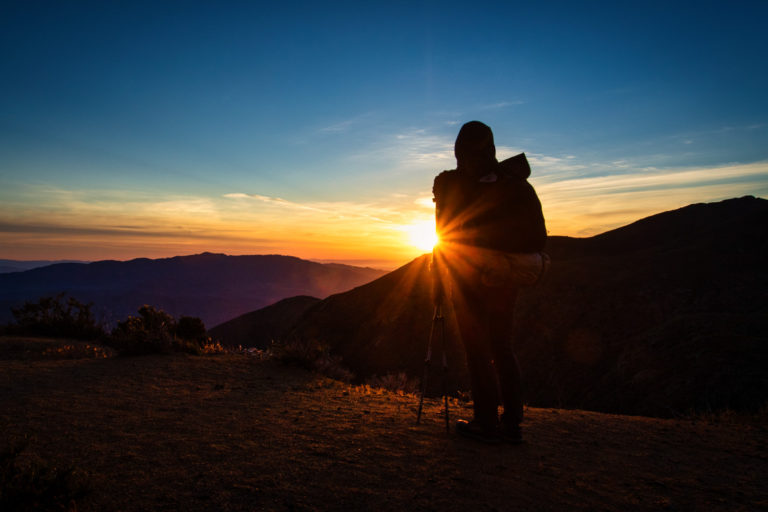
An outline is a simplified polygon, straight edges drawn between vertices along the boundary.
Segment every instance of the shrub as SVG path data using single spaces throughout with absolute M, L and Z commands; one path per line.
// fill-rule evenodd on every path
M 344 382 L 351 382 L 354 378 L 354 374 L 343 365 L 343 360 L 341 356 L 333 355 L 329 353 L 325 353 L 314 362 L 314 370 L 330 378 Z
M 295 339 L 287 342 L 273 342 L 271 350 L 272 358 L 286 364 L 292 364 L 310 370 L 315 371 L 334 379 L 346 382 L 351 381 L 354 377 L 353 373 L 344 367 L 341 356 L 332 355 L 328 346 L 315 340 L 303 340 Z
M 145 305 L 138 309 L 139 316 L 130 316 L 125 320 L 118 323 L 112 334 L 112 342 L 122 353 L 136 355 L 154 353 L 168 353 L 172 351 L 176 323 L 172 316 L 160 309 L 156 309 L 152 306 Z
M 399 393 L 408 394 L 414 394 L 419 392 L 419 380 L 416 378 L 409 378 L 406 373 L 401 372 L 396 374 L 388 374 L 381 376 L 374 375 L 366 380 L 366 384 L 372 387 L 376 388 L 376 387 Z
M 42 297 L 36 302 L 26 301 L 21 307 L 10 309 L 16 323 L 8 326 L 7 331 L 13 334 L 33 336 L 45 336 L 59 338 L 74 338 L 88 340 L 106 337 L 105 331 L 96 321 L 92 311 L 92 303 L 84 304 L 72 297 L 66 297 L 66 294 L 62 293 L 54 297 Z
M 224 354 L 228 350 L 218 341 L 214 341 L 210 338 L 206 338 L 206 340 L 201 346 L 200 352 L 197 354 L 202 355 Z
M 208 339 L 206 335 L 207 331 L 201 318 L 186 316 L 180 317 L 176 326 L 176 336 L 182 339 L 193 341 L 196 341 L 201 344 L 205 343 Z
M 328 352 L 328 348 L 313 340 L 311 341 L 294 339 L 290 341 L 273 341 L 271 349 L 272 358 L 285 364 L 299 366 L 308 370 L 312 370 L 314 366 L 314 362 L 320 358 L 323 354 Z
M 124 321 L 118 323 L 112 334 L 110 343 L 124 354 L 129 355 L 136 355 L 157 353 L 183 352 L 197 355 L 223 353 L 225 349 L 217 342 L 213 342 L 206 334 L 205 326 L 202 320 L 196 317 L 183 316 L 177 321 L 169 314 L 162 310 L 145 304 L 138 310 L 139 316 L 130 316 Z

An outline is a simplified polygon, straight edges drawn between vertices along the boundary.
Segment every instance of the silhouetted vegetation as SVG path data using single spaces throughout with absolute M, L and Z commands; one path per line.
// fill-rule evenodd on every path
M 58 339 L 29 336 L 8 336 L 1 339 L 0 346 L 0 361 L 7 360 L 23 360 L 27 361 L 73 359 L 95 359 L 112 357 L 115 351 L 99 342 L 74 340 L 62 338 Z
M 72 467 L 58 468 L 48 463 L 37 461 L 21 462 L 21 456 L 26 444 L 17 443 L 0 451 L 0 510 L 18 512 L 48 510 L 77 511 L 76 501 L 89 493 L 83 476 Z
M 315 371 L 334 379 L 347 382 L 351 381 L 354 377 L 353 373 L 343 366 L 341 356 L 330 354 L 330 347 L 313 339 L 293 339 L 293 340 L 273 343 L 271 351 L 272 358 L 285 364 L 294 365 L 310 370 Z
M 109 343 L 126 355 L 136 355 L 156 353 L 184 352 L 199 355 L 207 353 L 217 353 L 223 351 L 222 347 L 206 336 L 206 330 L 203 322 L 200 318 L 184 316 L 177 321 L 169 314 L 162 310 L 149 305 L 144 305 L 138 310 L 139 316 L 129 316 L 126 320 L 119 322 L 113 331 Z
M 103 328 L 97 323 L 92 310 L 93 303 L 85 304 L 72 297 L 68 297 L 63 292 L 53 297 L 42 297 L 36 302 L 29 301 L 17 308 L 11 308 L 15 323 L 6 327 L 6 331 L 10 334 L 33 336 L 44 336 L 58 338 L 74 338 L 84 340 L 104 338 L 106 334 Z
M 365 380 L 367 385 L 374 388 L 382 388 L 393 392 L 405 394 L 416 394 L 419 390 L 419 379 L 410 377 L 403 371 L 398 373 L 389 373 L 381 376 L 375 375 Z
M 85 304 L 63 293 L 51 297 L 42 297 L 36 302 L 29 301 L 17 308 L 11 308 L 15 321 L 4 328 L 5 334 L 34 337 L 63 338 L 77 340 L 96 340 L 104 345 L 108 345 L 127 355 L 158 353 L 183 352 L 197 355 L 223 352 L 223 347 L 207 336 L 204 322 L 198 317 L 182 316 L 177 320 L 171 315 L 150 305 L 144 305 L 138 311 L 138 316 L 130 316 L 115 327 L 109 335 L 97 321 L 92 311 L 93 303 Z M 83 347 L 55 347 L 58 352 L 72 352 L 73 357 L 83 351 Z
M 197 317 L 183 316 L 179 318 L 176 327 L 176 333 L 177 337 L 186 340 L 194 341 L 198 342 L 201 346 L 208 341 L 206 334 L 206 328 L 202 320 Z

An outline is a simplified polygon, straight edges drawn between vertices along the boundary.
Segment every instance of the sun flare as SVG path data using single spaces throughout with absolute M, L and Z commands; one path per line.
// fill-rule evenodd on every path
M 415 222 L 404 227 L 407 234 L 411 245 L 423 251 L 431 251 L 438 242 L 439 241 L 434 220 L 423 221 Z

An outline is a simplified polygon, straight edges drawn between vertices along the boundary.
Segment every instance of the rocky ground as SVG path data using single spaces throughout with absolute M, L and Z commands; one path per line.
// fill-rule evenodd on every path
M 113 357 L 109 351 L 82 343 L 0 337 L 0 444 L 29 439 L 21 459 L 75 467 L 91 492 L 75 504 L 78 511 L 215 510 L 425 510 L 448 511 L 485 510 L 768 510 L 768 426 L 751 421 L 667 420 L 552 409 L 528 409 L 524 427 L 525 443 L 520 446 L 479 444 L 445 432 L 440 403 L 429 400 L 421 426 L 415 424 L 417 397 L 336 382 L 304 371 L 246 355 Z M 450 409 L 454 417 L 468 417 L 468 405 L 453 401 Z

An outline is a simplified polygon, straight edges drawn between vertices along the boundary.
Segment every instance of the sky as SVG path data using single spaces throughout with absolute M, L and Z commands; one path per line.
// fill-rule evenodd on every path
M 454 168 L 453 143 L 462 123 L 477 119 L 493 128 L 499 160 L 525 151 L 532 165 L 531 181 L 541 199 L 550 235 L 591 236 L 653 214 L 691 204 L 747 195 L 768 196 L 768 1 L 721 2 L 279 2 L 266 8 L 261 2 L 47 2 L 28 0 L 0 2 L 0 258 L 97 260 L 165 257 L 209 251 L 231 254 L 287 254 L 309 259 L 394 268 L 425 252 L 423 240 L 433 218 L 432 181 L 441 170 Z

